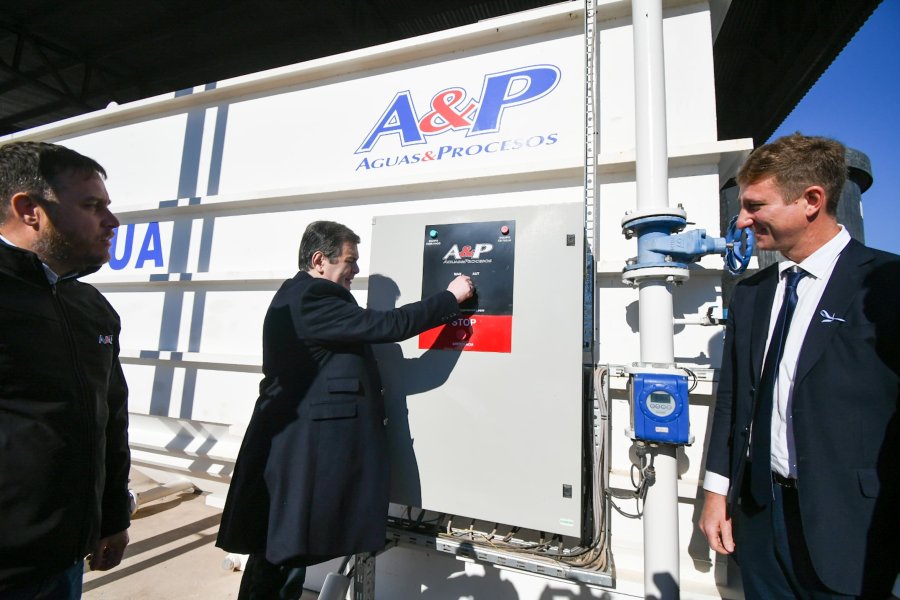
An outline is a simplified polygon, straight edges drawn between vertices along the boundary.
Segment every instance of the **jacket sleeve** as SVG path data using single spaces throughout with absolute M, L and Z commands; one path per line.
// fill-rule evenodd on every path
M 107 400 L 108 414 L 106 429 L 106 477 L 102 502 L 101 538 L 123 531 L 130 526 L 130 502 L 128 496 L 128 478 L 130 466 L 130 453 L 128 443 L 128 422 L 127 401 L 128 391 L 119 358 L 119 332 L 117 329 L 114 344 L 114 359 L 109 379 Z
M 706 471 L 726 478 L 730 478 L 730 460 L 734 438 L 734 412 L 736 355 L 735 340 L 735 324 L 740 317 L 734 298 L 732 302 L 726 325 L 722 362 L 720 370 L 719 383 L 713 415 L 713 423 L 708 445 L 707 454 Z
M 448 291 L 443 291 L 416 302 L 388 311 L 361 308 L 357 305 L 348 291 L 331 281 L 323 280 L 310 284 L 297 303 L 291 305 L 295 327 L 299 337 L 308 337 L 323 342 L 352 343 L 387 343 L 401 341 L 431 328 L 446 323 L 460 313 L 455 297 Z

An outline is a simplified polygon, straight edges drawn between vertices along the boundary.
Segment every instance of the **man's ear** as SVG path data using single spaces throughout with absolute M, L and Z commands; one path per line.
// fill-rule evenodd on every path
M 320 250 L 316 250 L 313 255 L 311 261 L 313 269 L 318 272 L 322 272 L 324 263 L 327 259 L 326 255 Z
M 803 193 L 803 197 L 807 203 L 805 210 L 807 218 L 812 219 L 819 213 L 824 213 L 826 210 L 826 195 L 823 186 L 814 185 L 806 188 Z
M 11 219 L 18 221 L 28 227 L 35 229 L 39 228 L 40 218 L 38 212 L 42 210 L 37 202 L 34 201 L 28 193 L 20 192 L 13 195 L 10 199 Z

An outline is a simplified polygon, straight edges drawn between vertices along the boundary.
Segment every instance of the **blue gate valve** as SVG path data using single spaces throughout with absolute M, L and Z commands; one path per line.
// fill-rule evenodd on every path
M 736 216 L 731 219 L 725 238 L 726 245 L 725 258 L 725 266 L 729 273 L 736 276 L 741 274 L 747 269 L 751 257 L 755 248 L 755 238 L 751 228 L 738 229 L 736 224 L 738 217 Z
M 650 252 L 662 256 L 662 260 L 650 260 L 651 263 L 683 267 L 688 263 L 694 262 L 708 254 L 723 254 L 727 251 L 726 240 L 722 238 L 708 237 L 706 231 L 701 228 L 683 233 L 653 237 L 645 241 L 642 249 L 639 249 L 639 263 L 642 253 Z
M 638 257 L 624 268 L 626 272 L 644 268 L 664 267 L 679 269 L 687 269 L 688 263 L 692 263 L 709 254 L 721 254 L 725 256 L 725 269 L 734 276 L 744 272 L 748 266 L 754 247 L 754 237 L 750 228 L 738 229 L 736 225 L 737 216 L 732 218 L 724 238 L 710 237 L 703 228 L 680 233 L 671 233 L 684 227 L 685 222 L 682 218 L 672 215 L 653 215 L 635 219 L 627 223 L 626 236 L 638 235 Z

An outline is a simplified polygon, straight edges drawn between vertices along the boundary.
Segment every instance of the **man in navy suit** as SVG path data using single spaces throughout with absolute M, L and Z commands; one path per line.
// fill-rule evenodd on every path
M 446 323 L 459 314 L 458 305 L 473 296 L 474 286 L 468 276 L 459 276 L 443 291 L 411 304 L 385 311 L 360 308 L 349 290 L 357 272 L 359 236 L 345 226 L 328 220 L 310 223 L 301 240 L 299 256 L 300 272 L 284 283 L 274 297 L 265 318 L 263 334 L 263 373 L 260 394 L 239 452 L 222 519 L 217 545 L 229 551 L 250 554 L 239 592 L 239 600 L 299 599 L 307 566 L 340 556 L 379 551 L 385 543 L 389 485 L 385 410 L 381 379 L 369 344 L 397 342 Z
M 836 220 L 836 207 L 846 175 L 844 146 L 830 139 L 797 134 L 779 139 L 754 151 L 738 173 L 741 208 L 738 227 L 752 227 L 759 249 L 780 251 L 785 259 L 738 284 L 731 302 L 704 482 L 707 497 L 699 525 L 713 550 L 738 557 L 746 598 L 886 598 L 900 594 L 900 531 L 897 514 L 900 507 L 900 428 L 897 411 L 900 382 L 900 257 L 856 243 Z

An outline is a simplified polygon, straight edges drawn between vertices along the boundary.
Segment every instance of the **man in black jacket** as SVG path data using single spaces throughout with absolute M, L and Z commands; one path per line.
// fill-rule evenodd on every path
M 343 224 L 319 220 L 309 225 L 301 241 L 299 260 L 301 271 L 281 286 L 266 315 L 263 333 L 263 373 L 258 399 L 237 460 L 224 511 L 217 545 L 229 551 L 251 554 L 241 584 L 239 600 L 299 599 L 307 566 L 340 556 L 380 550 L 385 542 L 389 481 L 384 400 L 380 378 L 369 344 L 396 342 L 446 323 L 459 313 L 458 305 L 473 295 L 473 284 L 467 276 L 458 276 L 445 290 L 417 302 L 387 311 L 360 308 L 349 291 L 357 268 L 359 237 Z
M 14 142 L 0 147 L 0 597 L 4 600 L 67 600 L 80 598 L 83 563 L 86 555 L 93 570 L 105 570 L 118 565 L 128 541 L 129 512 L 126 386 L 118 358 L 120 321 L 117 314 L 99 292 L 77 278 L 98 270 L 109 258 L 110 241 L 119 222 L 110 211 L 104 169 L 93 160 L 61 146 L 34 142 Z

